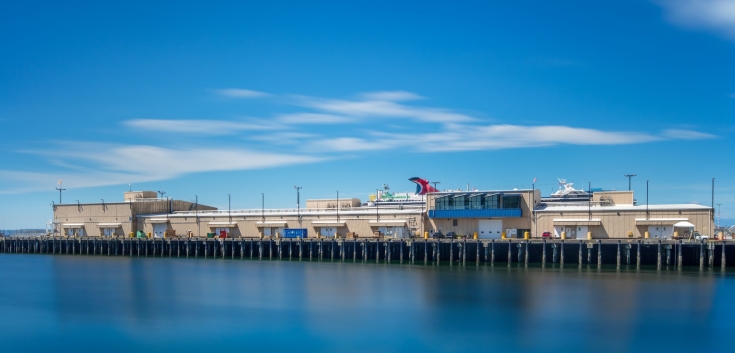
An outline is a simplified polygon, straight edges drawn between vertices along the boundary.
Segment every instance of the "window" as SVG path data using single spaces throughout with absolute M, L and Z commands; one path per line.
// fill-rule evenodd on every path
M 487 209 L 496 209 L 500 208 L 500 195 L 496 194 L 492 195 L 490 195 L 486 196 L 484 202 L 485 200 L 484 208 Z
M 455 228 L 458 224 L 458 223 L 457 219 L 453 219 L 452 224 Z
M 443 196 L 435 199 L 435 208 L 438 210 L 449 209 L 450 198 L 447 196 Z
M 471 209 L 482 209 L 483 207 L 483 195 L 481 194 L 477 194 L 479 195 L 474 195 L 468 198 L 468 208 Z
M 516 209 L 520 208 L 520 196 L 518 195 L 504 195 L 502 201 L 502 208 L 507 209 Z

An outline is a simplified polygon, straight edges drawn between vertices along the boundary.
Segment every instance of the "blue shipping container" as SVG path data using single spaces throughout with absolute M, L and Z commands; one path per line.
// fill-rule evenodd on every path
M 286 238 L 307 238 L 308 234 L 308 230 L 304 228 L 286 228 L 285 230 L 284 228 L 284 233 L 283 237 Z

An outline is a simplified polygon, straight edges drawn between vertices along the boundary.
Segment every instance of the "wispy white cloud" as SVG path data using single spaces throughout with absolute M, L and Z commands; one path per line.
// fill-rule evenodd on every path
M 248 145 L 258 145 L 258 150 L 233 147 L 189 147 L 185 148 L 93 143 L 64 143 L 58 148 L 26 151 L 43 157 L 63 173 L 38 173 L 8 170 L 0 171 L 0 180 L 13 180 L 13 187 L 0 193 L 37 187 L 48 188 L 47 184 L 62 178 L 69 187 L 98 186 L 171 179 L 192 173 L 232 170 L 244 170 L 310 163 L 353 156 L 355 152 L 386 152 L 399 150 L 428 153 L 491 150 L 567 145 L 614 145 L 646 143 L 667 140 L 691 140 L 717 138 L 711 134 L 697 131 L 692 127 L 665 130 L 659 133 L 632 131 L 605 131 L 600 129 L 555 125 L 530 126 L 507 124 L 494 124 L 448 109 L 418 106 L 405 102 L 422 98 L 419 94 L 400 91 L 363 93 L 352 99 L 330 99 L 298 96 L 291 104 L 303 110 L 284 114 L 275 114 L 269 119 L 243 118 L 235 120 L 202 120 L 135 119 L 124 122 L 124 126 L 138 130 L 190 134 L 223 135 L 251 131 L 260 132 L 243 136 Z M 324 124 L 340 125 L 326 130 Z
M 163 119 L 135 119 L 123 122 L 124 125 L 130 128 L 139 129 L 146 131 L 162 131 L 174 133 L 192 133 L 210 135 L 226 135 L 248 130 L 273 130 L 280 127 L 270 122 L 254 120 L 249 122 L 243 121 L 209 120 L 185 120 Z
M 147 145 L 118 145 L 98 143 L 64 143 L 61 147 L 49 150 L 26 151 L 46 158 L 62 160 L 66 163 L 79 167 L 54 173 L 40 173 L 24 171 L 0 170 L 0 180 L 12 181 L 12 187 L 8 189 L 0 189 L 0 193 L 24 192 L 36 189 L 47 189 L 50 182 L 54 183 L 59 179 L 64 179 L 64 186 L 77 188 L 123 184 L 130 182 L 142 182 L 173 179 L 187 174 L 218 171 L 250 170 L 319 162 L 329 158 L 310 155 L 274 153 L 235 148 L 166 148 Z
M 336 152 L 350 152 L 367 151 L 388 150 L 403 146 L 408 141 L 396 139 L 392 141 L 384 139 L 370 139 L 351 137 L 334 137 L 315 141 L 309 144 L 309 148 L 321 152 L 327 151 Z
M 390 150 L 399 148 L 421 152 L 451 152 L 481 150 L 493 150 L 552 146 L 561 145 L 614 145 L 646 143 L 667 140 L 689 140 L 717 138 L 713 135 L 691 130 L 666 130 L 659 134 L 651 134 L 628 131 L 605 131 L 594 129 L 565 126 L 527 126 L 503 124 L 499 125 L 467 125 L 449 124 L 436 131 L 418 134 L 370 132 L 367 137 L 338 137 L 313 141 L 309 143 L 309 150 L 320 151 L 343 152 Z
M 430 108 L 410 106 L 387 100 L 376 100 L 372 99 L 368 100 L 337 100 L 303 97 L 299 104 L 306 107 L 325 112 L 355 117 L 378 118 L 406 118 L 420 122 L 439 123 L 456 123 L 477 121 L 477 119 L 464 114 L 459 113 L 446 109 Z
M 717 138 L 717 136 L 712 134 L 691 130 L 675 129 L 669 129 L 662 132 L 662 136 L 668 139 L 685 140 L 695 140 L 710 139 Z
M 265 142 L 274 145 L 298 145 L 302 144 L 306 140 L 312 140 L 320 138 L 324 138 L 316 134 L 309 133 L 293 132 L 276 132 L 269 134 L 261 134 L 254 136 L 249 137 L 250 140 L 259 141 Z
M 735 98 L 735 93 L 731 93 L 733 94 L 729 94 L 728 97 L 733 98 Z
M 381 91 L 377 92 L 370 92 L 359 94 L 365 100 L 390 101 L 407 101 L 425 99 L 424 97 L 412 92 L 402 91 Z
M 653 0 L 665 9 L 667 19 L 673 23 L 686 27 L 713 30 L 735 40 L 735 1 L 729 0 Z
M 352 123 L 357 122 L 355 118 L 329 114 L 307 113 L 296 113 L 281 115 L 276 120 L 285 124 L 333 124 Z
M 256 91 L 252 90 L 235 88 L 227 88 L 225 89 L 219 89 L 215 90 L 217 94 L 223 97 L 232 98 L 256 98 L 270 96 L 270 94 L 263 92 Z

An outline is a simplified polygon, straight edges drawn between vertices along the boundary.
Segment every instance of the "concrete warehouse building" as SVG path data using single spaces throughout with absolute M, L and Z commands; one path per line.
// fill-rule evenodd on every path
M 623 239 L 647 237 L 665 239 L 697 232 L 713 238 L 713 208 L 696 204 L 650 205 L 636 205 L 632 191 L 597 191 L 586 201 L 546 198 L 542 198 L 539 190 L 500 190 L 496 191 L 457 191 L 428 193 L 409 202 L 381 202 L 381 198 L 364 204 L 358 198 L 307 200 L 305 209 L 283 209 L 219 210 L 213 207 L 179 200 L 159 199 L 153 191 L 125 192 L 124 202 L 110 203 L 65 204 L 54 206 L 55 235 L 72 236 L 128 236 L 132 233 L 142 232 L 153 237 L 174 237 L 205 236 L 209 233 L 231 237 L 282 237 L 286 228 L 306 228 L 310 237 L 390 237 L 397 238 L 420 237 L 427 232 L 431 236 L 437 232 L 473 236 L 476 232 L 479 239 L 522 238 L 526 232 L 533 238 L 541 238 L 545 231 L 555 238 L 578 239 Z

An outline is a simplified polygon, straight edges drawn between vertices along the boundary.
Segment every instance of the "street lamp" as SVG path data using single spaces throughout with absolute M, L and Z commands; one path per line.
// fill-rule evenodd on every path
M 632 177 L 638 176 L 635 174 L 627 174 L 623 176 L 626 177 L 629 179 L 629 187 L 628 191 L 631 191 L 631 181 Z
M 434 184 L 434 190 L 435 188 L 438 192 L 437 185 L 437 184 L 441 183 L 439 182 L 434 181 L 436 182 L 432 182 L 430 183 Z
M 337 195 L 337 213 L 336 218 L 337 216 L 337 222 L 339 222 L 339 210 L 340 206 L 339 197 L 339 192 L 338 190 L 336 191 Z
M 646 220 L 650 219 L 649 218 L 649 180 L 647 180 L 646 183 Z
M 59 204 L 62 204 L 62 191 L 67 190 L 62 187 L 62 180 L 59 180 L 58 185 L 60 186 L 55 189 L 59 191 Z
M 262 221 L 264 225 L 265 223 L 264 206 L 264 193 L 261 193 L 262 199 Z
M 375 201 L 376 209 L 376 222 L 379 222 L 379 202 L 378 204 L 379 196 L 379 189 L 376 189 L 376 197 Z
M 228 219 L 230 223 L 231 221 L 231 196 L 232 195 L 228 194 Z
M 300 225 L 301 225 L 300 208 L 300 189 L 302 189 L 302 187 L 298 186 L 294 186 L 297 192 L 297 217 Z

